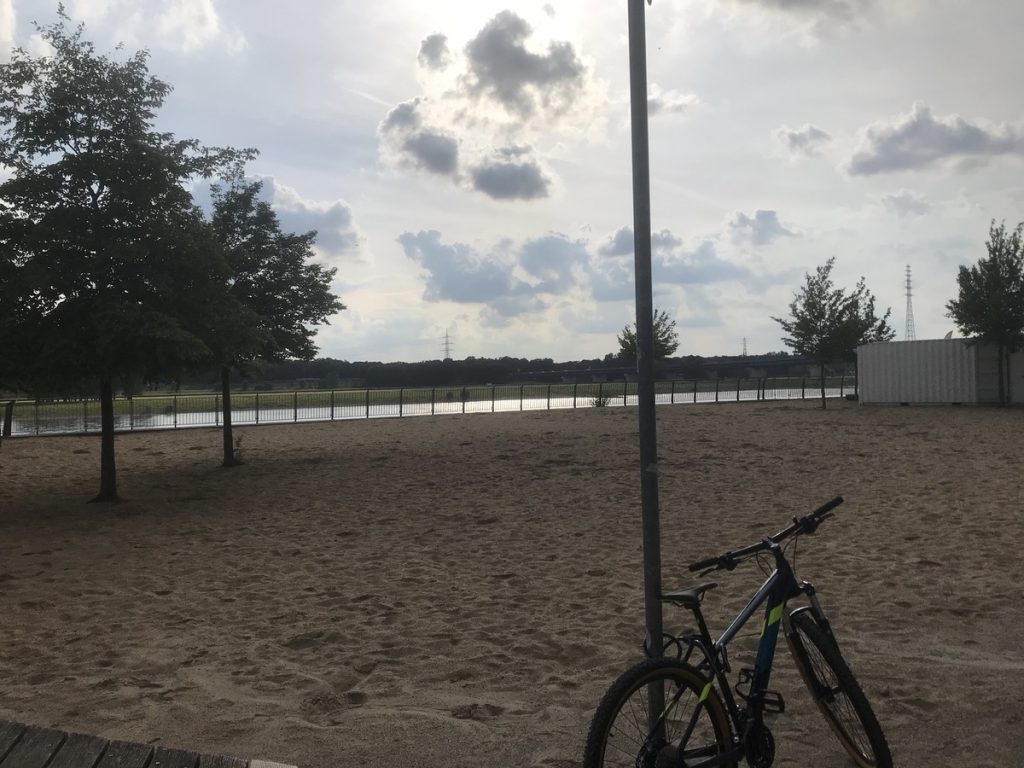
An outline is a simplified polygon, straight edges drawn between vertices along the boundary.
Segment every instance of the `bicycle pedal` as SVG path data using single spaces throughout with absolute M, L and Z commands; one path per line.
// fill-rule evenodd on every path
M 781 692 L 768 690 L 764 692 L 763 703 L 765 713 L 780 714 L 785 711 L 785 704 L 783 696 Z

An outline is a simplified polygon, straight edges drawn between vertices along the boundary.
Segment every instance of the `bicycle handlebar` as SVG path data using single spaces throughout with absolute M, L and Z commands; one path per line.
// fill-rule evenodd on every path
M 794 535 L 813 534 L 822 521 L 828 517 L 836 507 L 843 503 L 844 498 L 837 496 L 809 514 L 799 518 L 794 517 L 791 525 L 767 539 L 755 544 L 714 557 L 708 558 L 692 563 L 688 566 L 690 571 L 699 571 L 707 569 L 716 570 L 722 569 L 732 570 L 744 559 L 769 548 L 771 544 L 777 544 Z

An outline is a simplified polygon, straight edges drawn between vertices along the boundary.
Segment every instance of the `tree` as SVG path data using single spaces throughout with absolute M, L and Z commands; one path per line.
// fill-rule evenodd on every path
M 181 140 L 153 129 L 155 115 L 171 88 L 148 73 L 145 50 L 121 60 L 100 54 L 83 38 L 84 26 L 68 30 L 69 19 L 61 6 L 58 23 L 37 29 L 53 51 L 38 58 L 19 48 L 0 69 L 0 162 L 12 175 L 0 185 L 0 338 L 5 339 L 5 376 L 28 386 L 99 391 L 101 403 L 101 480 L 96 501 L 117 501 L 113 397 L 115 383 L 128 377 L 155 378 L 195 367 L 210 351 L 189 324 L 214 298 L 226 274 L 217 246 L 183 182 L 222 171 L 252 153 L 204 148 L 196 140 Z
M 238 175 L 226 187 L 214 186 L 212 225 L 227 261 L 231 276 L 225 285 L 226 301 L 217 303 L 222 310 L 212 324 L 208 342 L 220 367 L 224 417 L 223 431 L 224 467 L 236 465 L 232 434 L 230 390 L 231 369 L 244 369 L 256 360 L 313 359 L 317 350 L 313 340 L 316 325 L 325 324 L 331 315 L 346 308 L 330 290 L 331 282 L 336 272 L 312 261 L 316 232 L 292 234 L 282 232 L 278 219 L 270 204 L 259 198 L 263 182 L 246 182 Z
M 830 258 L 825 265 L 817 267 L 815 274 L 805 274 L 805 283 L 790 305 L 791 319 L 773 317 L 787 335 L 782 340 L 795 354 L 811 358 L 818 364 L 820 372 L 822 407 L 826 408 L 825 389 L 825 369 L 828 364 L 839 360 L 855 361 L 857 346 L 867 343 L 892 340 L 896 333 L 888 324 L 891 308 L 880 319 L 876 314 L 875 299 L 861 277 L 852 293 L 833 285 L 831 274 L 836 259 Z
M 663 359 L 669 357 L 678 349 L 679 343 L 678 333 L 675 329 L 677 323 L 663 310 L 655 310 L 653 318 L 654 353 L 654 359 Z M 620 349 L 618 356 L 625 360 L 637 360 L 636 324 L 626 325 L 621 333 L 617 338 Z
M 960 266 L 957 278 L 959 290 L 958 297 L 947 303 L 948 314 L 964 334 L 979 341 L 994 345 L 997 349 L 1000 403 L 1005 404 L 1011 398 L 1007 382 L 1009 354 L 1024 346 L 1024 226 L 1023 221 L 1012 231 L 1007 233 L 1004 222 L 997 226 L 992 220 L 987 246 L 988 256 L 980 259 L 973 267 Z

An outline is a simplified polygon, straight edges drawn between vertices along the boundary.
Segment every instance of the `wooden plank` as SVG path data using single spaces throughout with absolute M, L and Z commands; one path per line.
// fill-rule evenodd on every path
M 248 763 L 241 759 L 225 756 L 219 756 L 201 755 L 198 768 L 248 768 Z
M 147 768 L 151 756 L 154 750 L 153 746 L 120 741 L 111 741 L 96 768 Z
M 5 757 L 21 736 L 28 726 L 22 724 L 6 721 L 0 721 L 0 758 Z
M 107 746 L 107 740 L 98 737 L 79 734 L 69 734 L 67 738 L 47 768 L 94 768 Z
M 197 768 L 199 761 L 199 755 L 194 752 L 158 747 L 155 751 L 151 762 L 148 768 Z
M 15 746 L 10 751 L 4 759 L 0 760 L 0 768 L 44 768 L 63 743 L 66 737 L 65 733 L 59 731 L 29 726 Z

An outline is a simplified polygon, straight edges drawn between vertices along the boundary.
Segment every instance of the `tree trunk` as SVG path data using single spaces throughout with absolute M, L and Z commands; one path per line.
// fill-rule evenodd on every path
M 101 421 L 101 479 L 100 490 L 97 496 L 93 498 L 91 502 L 115 502 L 120 501 L 117 491 L 114 433 L 113 388 L 110 377 L 103 377 L 100 381 Z
M 997 346 L 997 364 L 998 386 L 998 401 L 1000 406 L 1006 405 L 1006 393 L 1004 363 L 1005 347 L 1001 344 Z
M 223 467 L 233 467 L 242 463 L 234 456 L 234 449 L 232 429 L 232 413 L 230 383 L 230 366 L 222 366 L 221 373 L 223 413 Z
M 825 374 L 825 363 L 820 363 L 820 389 L 822 405 L 823 410 L 827 408 L 826 401 Z

